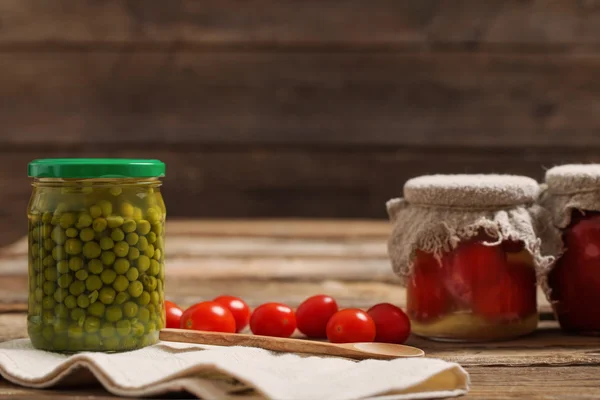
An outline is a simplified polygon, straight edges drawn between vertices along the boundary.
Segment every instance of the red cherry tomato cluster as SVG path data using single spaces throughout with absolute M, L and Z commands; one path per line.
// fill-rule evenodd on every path
M 248 324 L 253 334 L 267 336 L 290 337 L 297 329 L 309 338 L 326 338 L 335 343 L 362 342 L 371 342 L 404 343 L 410 334 L 410 320 L 400 308 L 388 303 L 377 304 L 366 311 L 354 308 L 339 310 L 336 302 L 332 297 L 324 295 L 316 295 L 305 300 L 295 311 L 285 304 L 275 303 L 267 303 L 259 306 L 251 314 L 249 306 L 241 299 L 231 296 L 220 296 L 211 301 L 207 301 L 196 304 L 183 311 L 175 304 L 166 300 L 167 327 L 231 333 L 242 331 Z

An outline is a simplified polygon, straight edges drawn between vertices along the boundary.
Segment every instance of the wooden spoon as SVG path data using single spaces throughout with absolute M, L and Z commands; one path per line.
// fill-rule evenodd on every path
M 254 335 L 211 332 L 177 329 L 163 329 L 160 333 L 160 340 L 178 342 L 225 346 L 242 346 L 262 348 L 273 351 L 338 356 L 361 360 L 366 359 L 379 359 L 386 360 L 404 357 L 420 357 L 424 355 L 423 350 L 410 346 L 382 343 L 354 343 L 338 344 L 307 340 Z

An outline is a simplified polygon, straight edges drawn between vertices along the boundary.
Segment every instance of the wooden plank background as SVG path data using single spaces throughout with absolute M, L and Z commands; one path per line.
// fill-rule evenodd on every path
M 532 0 L 524 1 L 432 0 L 314 1 L 234 0 L 208 1 L 172 0 L 167 7 L 162 2 L 138 0 L 4 0 L 0 2 L 0 224 L 0 245 L 24 235 L 24 213 L 30 189 L 24 166 L 32 158 L 60 156 L 126 156 L 162 158 L 169 166 L 164 192 L 171 217 L 250 217 L 385 218 L 384 201 L 400 194 L 403 182 L 411 176 L 427 173 L 502 172 L 525 174 L 541 179 L 544 169 L 558 163 L 600 161 L 600 85 L 596 76 L 600 66 L 600 1 L 591 0 Z

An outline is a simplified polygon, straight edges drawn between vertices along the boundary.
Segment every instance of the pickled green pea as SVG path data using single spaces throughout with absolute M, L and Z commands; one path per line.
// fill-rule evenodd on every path
M 55 244 L 53 240 L 49 238 L 45 238 L 47 239 L 44 239 L 43 246 L 46 251 L 51 251 Z
M 68 239 L 65 243 L 65 244 L 64 248 L 66 253 L 70 255 L 76 255 L 82 252 L 82 243 L 80 240 L 76 239 Z M 54 248 L 58 248 L 58 245 L 57 247 Z
M 122 275 L 118 275 L 113 284 L 113 288 L 118 292 L 122 292 L 128 289 L 129 284 L 129 280 L 124 276 Z
M 149 243 L 148 242 L 147 238 L 143 236 L 140 236 L 137 242 L 137 248 L 141 251 L 145 251 L 147 248 Z
M 114 186 L 109 189 L 110 194 L 114 196 L 119 196 L 122 192 L 122 188 L 117 186 Z
M 93 219 L 91 215 L 85 213 L 81 213 L 79 217 L 77 224 L 77 228 L 80 229 L 86 228 L 92 225 Z
M 112 351 L 119 350 L 119 344 L 120 342 L 118 337 L 108 337 L 110 338 L 106 338 L 103 342 L 104 348 L 109 351 Z
M 138 297 L 142 295 L 143 291 L 143 284 L 138 281 L 134 281 L 129 284 L 128 289 L 129 294 L 133 297 Z
M 99 299 L 103 304 L 108 305 L 113 303 L 116 295 L 116 293 L 114 289 L 110 287 L 103 287 L 99 292 Z
M 130 334 L 131 330 L 131 325 L 130 321 L 126 320 L 121 320 L 117 322 L 116 323 L 116 327 L 117 333 L 121 336 L 126 336 Z
M 90 272 L 97 275 L 97 274 L 101 274 L 104 270 L 103 265 L 101 260 L 97 259 L 93 259 L 88 262 L 88 268 Z
M 46 295 L 53 295 L 56 289 L 56 285 L 55 282 L 51 281 L 45 281 L 43 284 L 43 290 Z
M 97 205 L 101 208 L 103 217 L 107 217 L 110 216 L 112 213 L 113 208 L 111 202 L 106 200 L 100 200 Z
M 122 226 L 122 230 L 126 233 L 130 233 L 135 231 L 136 229 L 136 224 L 134 220 L 128 219 L 129 220 L 125 220 Z
M 108 227 L 112 229 L 118 228 L 118 227 L 122 226 L 122 225 L 124 221 L 123 217 L 119 216 L 110 216 L 105 219 L 107 219 Z
M 81 280 L 79 281 L 84 281 L 88 278 L 88 274 L 89 275 L 87 271 L 83 269 L 79 269 L 75 274 L 76 279 Z
M 63 289 L 65 289 L 69 288 L 73 281 L 73 277 L 69 274 L 64 274 L 59 277 L 57 281 L 59 287 Z
M 123 316 L 122 311 L 120 306 L 111 306 L 106 308 L 105 315 L 105 319 L 110 322 L 115 322 L 121 320 Z
M 143 279 L 143 283 L 145 287 L 148 291 L 152 291 L 156 289 L 157 285 L 157 280 L 155 277 L 146 275 Z
M 99 257 L 101 253 L 101 249 L 98 243 L 90 241 L 90 242 L 85 243 L 83 247 L 83 254 L 86 258 L 90 259 Z
M 84 341 L 85 345 L 88 349 L 96 349 L 100 348 L 102 342 L 99 336 L 89 334 L 84 337 Z
M 120 214 L 127 218 L 129 218 L 133 216 L 134 212 L 134 208 L 130 203 L 126 202 L 122 202 L 120 205 Z
M 148 273 L 153 276 L 157 276 L 159 274 L 160 270 L 160 263 L 156 260 L 154 259 L 150 261 L 150 266 L 149 271 Z
M 126 276 L 129 281 L 134 281 L 138 279 L 139 275 L 138 269 L 134 267 L 132 267 L 128 270 L 127 271 Z
M 130 266 L 130 264 L 128 260 L 124 258 L 118 258 L 114 263 L 113 268 L 116 273 L 120 274 L 124 274 L 129 270 Z
M 34 227 L 31 233 L 31 237 L 32 236 L 34 241 L 38 242 L 39 241 L 41 240 L 40 233 L 40 228 L 38 227 Z M 37 251 L 32 252 L 35 253 L 37 253 Z M 37 242 L 36 244 L 37 247 Z
M 151 301 L 152 304 L 156 305 L 156 306 L 160 304 L 160 300 L 158 292 L 154 291 L 150 293 Z
M 134 210 L 132 218 L 136 221 L 138 221 L 142 219 L 143 214 L 141 209 L 137 207 L 134 207 Z
M 146 237 L 149 244 L 152 244 L 156 242 L 157 238 L 156 234 L 153 232 L 149 232 L 147 236 Z
M 42 267 L 42 260 L 36 259 L 34 260 L 33 261 L 33 269 L 36 271 L 41 271 Z
M 131 232 L 133 233 L 128 233 L 126 236 L 126 242 L 131 246 L 135 245 L 138 243 L 139 237 L 135 232 Z
M 125 349 L 133 349 L 137 347 L 137 341 L 134 337 L 130 336 L 127 336 L 123 338 L 122 343 L 122 347 Z
M 45 248 L 41 247 L 42 248 L 39 248 L 37 256 L 41 259 L 47 258 L 48 252 Z
M 91 275 L 93 276 L 89 276 L 86 280 L 86 289 L 91 292 L 95 290 L 98 290 L 102 288 L 103 284 L 101 278 L 96 275 Z
M 95 232 L 94 231 L 92 228 L 86 228 L 82 229 L 79 235 L 80 239 L 85 242 L 89 242 L 94 239 Z
M 48 224 L 51 222 L 53 215 L 51 212 L 47 211 L 42 214 L 42 222 L 46 224 Z
M 140 256 L 137 261 L 137 266 L 140 272 L 144 272 L 148 270 L 149 269 L 151 265 L 151 261 L 148 256 L 144 255 Z
M 42 301 L 42 308 L 46 310 L 50 310 L 54 308 L 56 304 L 56 303 L 53 298 L 54 297 L 49 296 L 45 296 Z
M 89 306 L 87 310 L 89 315 L 91 315 L 97 317 L 102 317 L 104 314 L 105 310 L 105 306 L 103 303 L 99 302 L 95 302 Z
M 73 296 L 78 296 L 84 292 L 85 290 L 85 286 L 84 282 L 77 280 L 70 284 L 69 289 L 70 294 L 75 295 Z M 70 275 L 66 275 L 64 276 L 68 276 Z
M 109 235 L 107 230 L 100 232 L 95 232 L 94 240 L 98 242 L 104 237 L 110 236 Z
M 147 333 L 151 333 L 157 330 L 156 325 L 154 322 L 149 322 L 146 326 L 146 331 Z
M 100 329 L 101 323 L 99 318 L 92 316 L 88 316 L 85 321 L 83 326 L 84 330 L 88 333 L 95 333 L 99 331 Z
M 52 340 L 54 336 L 54 331 L 52 326 L 47 326 L 43 328 L 42 333 L 43 338 L 47 340 L 48 341 L 52 341 Z
M 103 237 L 100 241 L 100 246 L 102 250 L 109 250 L 113 248 L 114 244 L 113 240 L 109 237 Z
M 123 312 L 126 317 L 131 318 L 135 317 L 137 315 L 138 311 L 138 305 L 131 301 L 129 301 L 124 304 L 123 305 Z
M 42 313 L 42 323 L 49 325 L 53 325 L 54 323 L 54 319 L 55 319 L 53 311 L 48 310 L 44 310 Z
M 75 238 L 79 235 L 79 231 L 75 228 L 71 227 L 72 228 L 68 228 L 65 232 L 66 236 L 70 238 Z
M 144 335 L 145 331 L 143 324 L 140 323 L 140 322 L 136 322 L 132 324 L 132 332 L 131 330 L 132 335 L 136 337 L 140 337 Z
M 118 293 L 117 294 L 115 298 L 114 304 L 120 305 L 124 303 L 128 300 L 130 299 L 130 295 L 127 292 L 123 291 Z
M 150 295 L 147 291 L 143 291 L 143 293 L 139 296 L 138 301 L 137 299 L 139 305 L 144 306 L 149 304 L 150 302 Z
M 160 212 L 153 208 L 149 208 L 147 211 L 147 217 L 148 221 L 152 224 L 155 224 L 160 222 Z
M 64 299 L 64 303 L 67 308 L 72 309 L 76 307 L 77 306 L 76 297 L 72 295 L 69 295 Z
M 41 302 L 44 296 L 44 294 L 43 289 L 38 287 L 35 291 L 34 294 L 35 300 L 39 302 Z
M 61 318 L 56 320 L 54 324 L 54 331 L 59 334 L 64 333 L 67 331 L 70 321 L 68 321 L 69 315 L 69 310 L 63 305 L 58 305 L 55 310 L 55 314 Z
M 92 226 L 94 231 L 97 232 L 102 232 L 106 229 L 107 225 L 107 222 L 105 218 L 100 218 L 102 217 L 94 219 Z
M 69 309 L 63 304 L 58 304 L 54 309 L 54 315 L 60 318 L 68 318 L 69 316 Z
M 164 238 L 161 236 L 159 236 L 156 241 L 155 246 L 155 247 L 160 249 L 164 249 Z
M 56 265 L 57 271 L 62 274 L 68 273 L 70 269 L 69 268 L 69 261 L 65 260 L 60 260 L 62 261 L 58 261 Z
M 131 261 L 133 261 L 139 258 L 140 254 L 140 252 L 137 248 L 133 247 L 130 247 L 128 255 L 128 259 Z
M 158 248 L 156 248 L 155 251 L 154 256 L 153 258 L 158 261 L 160 261 L 162 257 L 162 251 Z
M 113 264 L 115 261 L 116 257 L 115 252 L 111 251 L 104 251 L 103 253 L 102 251 L 101 259 L 103 263 L 103 264 L 108 266 Z
M 66 252 L 64 246 L 60 245 L 56 245 L 52 251 L 52 257 L 55 259 L 53 260 L 59 261 L 66 258 Z
M 160 236 L 163 230 L 163 224 L 161 223 L 156 223 L 154 225 L 153 223 L 151 230 L 158 236 L 156 237 Z
M 83 337 L 83 331 L 82 327 L 77 324 L 74 323 L 69 326 L 68 333 L 68 337 L 72 339 L 78 339 Z
M 75 215 L 72 213 L 64 213 L 60 218 L 60 226 L 64 229 L 66 229 L 74 225 L 76 221 Z
M 109 285 L 113 283 L 116 278 L 117 274 L 114 270 L 110 269 L 104 269 L 100 275 L 100 277 L 103 283 Z
M 128 255 L 129 250 L 129 246 L 126 242 L 122 241 L 118 242 L 114 245 L 114 250 L 115 254 L 119 257 L 124 257 Z
M 88 296 L 90 300 L 91 305 L 92 304 L 96 302 L 99 296 L 99 294 L 98 290 L 93 290 Z
M 137 317 L 139 321 L 143 323 L 147 323 L 150 319 L 150 313 L 148 309 L 144 307 L 140 307 L 138 311 Z
M 151 228 L 151 223 L 146 220 L 142 220 L 138 221 L 136 229 L 137 233 L 141 235 L 146 235 L 150 232 Z
M 51 281 L 56 281 L 58 278 L 58 272 L 56 269 L 52 268 L 49 268 L 44 270 L 44 276 L 46 280 Z
M 90 214 L 93 219 L 95 219 L 101 217 L 102 213 L 102 211 L 101 207 L 97 205 L 94 205 L 90 207 Z
M 69 292 L 67 288 L 60 288 L 56 290 L 53 295 L 54 300 L 58 303 L 63 303 L 69 295 Z
M 74 308 L 73 310 L 72 308 L 70 315 L 72 320 L 78 322 L 84 320 L 86 316 L 86 311 L 80 308 Z
M 150 244 L 149 244 L 145 251 L 144 250 L 144 255 L 145 255 L 150 258 L 153 258 L 155 251 L 154 246 Z
M 111 235 L 111 239 L 115 242 L 123 241 L 125 238 L 125 234 L 122 229 L 118 228 L 116 228 L 112 230 Z
M 54 260 L 53 256 L 49 255 L 43 258 L 42 265 L 45 267 L 52 268 L 56 265 L 56 261 Z
M 78 307 L 83 308 L 83 309 L 87 308 L 90 304 L 89 297 L 84 294 L 82 294 L 77 297 L 77 303 Z

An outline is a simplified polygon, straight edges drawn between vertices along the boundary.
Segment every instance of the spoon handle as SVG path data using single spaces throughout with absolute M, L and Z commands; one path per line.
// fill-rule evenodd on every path
M 262 336 L 258 335 L 237 334 L 199 331 L 167 328 L 160 331 L 160 340 L 167 341 L 191 343 L 211 345 L 228 346 L 239 346 L 256 347 L 269 350 L 282 352 L 316 354 L 323 355 L 338 356 L 360 360 L 365 359 L 381 359 L 386 360 L 396 358 L 394 356 L 372 353 L 331 343 L 297 339 Z

